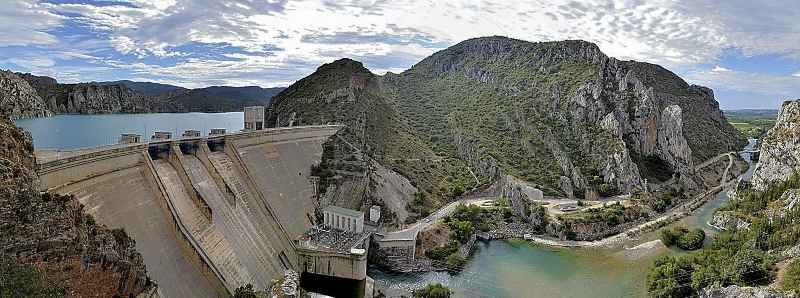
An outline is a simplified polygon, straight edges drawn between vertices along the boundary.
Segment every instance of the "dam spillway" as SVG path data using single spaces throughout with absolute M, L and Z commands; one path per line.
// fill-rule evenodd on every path
M 322 153 L 322 143 L 339 130 L 341 126 L 311 126 L 273 129 L 216 136 L 157 141 L 145 144 L 119 145 L 60 153 L 54 158 L 52 152 L 42 152 L 39 164 L 40 181 L 44 189 L 63 194 L 74 194 L 97 221 L 112 228 L 123 228 L 132 236 L 147 266 L 149 276 L 159 284 L 159 290 L 164 297 L 217 297 L 230 295 L 237 287 L 252 284 L 258 289 L 265 289 L 273 279 L 281 277 L 285 269 L 301 271 L 294 239 L 315 223 L 313 216 L 316 205 L 314 186 L 309 178 L 311 165 L 319 163 Z

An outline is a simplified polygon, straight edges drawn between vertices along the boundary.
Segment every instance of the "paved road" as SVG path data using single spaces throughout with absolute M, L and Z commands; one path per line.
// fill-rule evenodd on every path
M 693 212 L 691 206 L 701 201 L 705 201 L 715 193 L 723 191 L 725 186 L 728 182 L 736 180 L 736 178 L 726 181 L 728 171 L 734 162 L 732 151 L 712 158 L 710 161 L 717 161 L 720 157 L 729 156 L 729 162 L 723 174 L 720 185 L 709 190 L 697 196 L 692 200 L 671 209 L 657 218 L 632 227 L 615 235 L 595 241 L 566 241 L 543 238 L 534 236 L 532 241 L 542 244 L 554 246 L 575 247 L 599 247 L 621 242 L 627 239 L 629 233 L 636 234 L 644 230 L 659 225 L 662 221 L 675 220 L 689 215 Z M 708 162 L 702 163 L 707 165 Z
M 485 202 L 494 200 L 496 197 L 479 197 L 477 198 L 472 198 L 459 200 L 448 204 L 426 217 L 412 224 L 401 230 L 385 233 L 384 240 L 389 240 L 412 239 L 421 231 L 426 229 L 434 224 L 439 220 L 452 213 L 459 204 L 471 205 L 474 204 L 481 204 Z

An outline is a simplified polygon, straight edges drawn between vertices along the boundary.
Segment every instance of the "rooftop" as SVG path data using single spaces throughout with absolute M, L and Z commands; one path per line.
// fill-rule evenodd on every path
M 369 233 L 355 233 L 317 226 L 314 226 L 303 234 L 299 239 L 299 243 L 301 247 L 309 249 L 331 251 L 343 253 L 352 253 L 352 250 L 362 248 L 365 240 L 369 235 Z

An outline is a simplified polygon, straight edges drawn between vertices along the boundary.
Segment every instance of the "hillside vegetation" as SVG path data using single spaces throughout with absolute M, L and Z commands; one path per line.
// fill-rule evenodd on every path
M 637 62 L 618 61 L 603 54 L 596 45 L 582 41 L 567 41 L 534 43 L 502 37 L 486 37 L 468 40 L 436 53 L 401 74 L 374 75 L 356 61 L 344 59 L 320 66 L 316 72 L 294 84 L 273 98 L 268 124 L 278 126 L 333 123 L 346 124 L 338 144 L 330 144 L 337 153 L 327 156 L 339 161 L 325 162 L 331 173 L 342 173 L 341 161 L 362 154 L 406 178 L 419 189 L 419 194 L 406 197 L 411 209 L 422 204 L 421 212 L 450 200 L 468 190 L 494 182 L 504 175 L 511 175 L 540 189 L 547 195 L 586 198 L 619 194 L 642 188 L 644 180 L 674 183 L 687 190 L 698 191 L 703 188 L 692 167 L 724 152 L 732 151 L 743 145 L 744 139 L 725 119 L 710 89 L 690 85 L 661 66 Z M 350 179 L 340 175 L 335 184 Z

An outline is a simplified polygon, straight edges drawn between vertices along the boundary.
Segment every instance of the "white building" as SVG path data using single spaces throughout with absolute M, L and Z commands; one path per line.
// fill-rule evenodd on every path
M 210 135 L 222 135 L 226 134 L 226 129 L 222 128 L 212 128 L 210 131 Z
M 369 217 L 371 222 L 379 222 L 381 215 L 381 213 L 380 206 L 375 205 L 370 208 L 370 215 Z
M 244 130 L 246 131 L 261 130 L 265 128 L 265 106 L 251 106 L 244 108 Z
M 121 134 L 119 141 L 120 144 L 124 144 L 137 143 L 141 142 L 141 135 L 137 134 Z
M 156 131 L 152 137 L 151 138 L 151 139 L 156 140 L 164 140 L 171 139 L 172 137 L 172 133 L 170 132 Z
M 329 206 L 324 209 L 323 208 L 324 224 L 335 229 L 356 233 L 362 233 L 364 226 L 364 213 L 359 211 L 335 206 Z
M 199 137 L 201 136 L 201 132 L 197 130 L 185 130 L 182 136 L 185 137 Z

